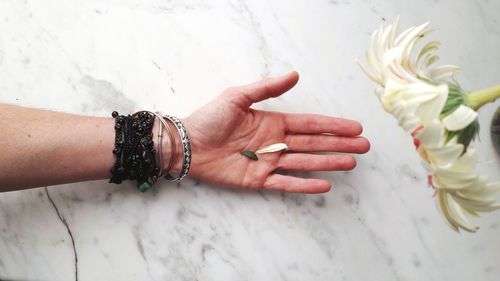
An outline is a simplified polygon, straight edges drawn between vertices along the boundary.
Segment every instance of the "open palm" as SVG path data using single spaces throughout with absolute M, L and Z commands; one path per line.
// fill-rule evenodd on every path
M 331 186 L 328 181 L 320 179 L 305 179 L 276 173 L 276 170 L 315 171 L 330 170 L 349 170 L 355 168 L 356 160 L 350 155 L 319 154 L 315 152 L 366 153 L 369 149 L 369 143 L 365 138 L 357 136 L 363 131 L 361 125 L 355 121 L 312 114 L 290 114 L 257 110 L 250 108 L 252 104 L 283 94 L 294 86 L 298 80 L 298 74 L 293 72 L 283 76 L 259 81 L 249 85 L 229 88 L 214 100 L 196 111 L 184 120 L 192 143 L 192 161 L 190 175 L 205 181 L 221 185 L 254 189 L 261 188 L 292 192 L 315 193 L 328 191 Z M 254 151 L 271 144 L 281 142 L 286 143 L 289 148 L 285 153 L 278 152 L 259 155 L 259 161 L 254 161 L 243 156 L 239 153 L 244 150 Z

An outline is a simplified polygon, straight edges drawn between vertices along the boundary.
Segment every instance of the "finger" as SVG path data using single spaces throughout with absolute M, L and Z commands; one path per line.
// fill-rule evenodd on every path
M 267 178 L 263 186 L 264 189 L 274 190 L 281 191 L 297 193 L 320 193 L 327 192 L 331 189 L 331 185 L 329 181 L 318 179 L 308 179 L 289 176 L 278 174 L 270 174 Z
M 278 168 L 286 170 L 305 171 L 338 171 L 336 170 L 346 171 L 354 169 L 356 165 L 356 161 L 355 158 L 349 155 L 317 155 L 313 154 L 293 153 L 284 153 L 280 158 L 277 164 Z
M 294 71 L 285 75 L 277 77 L 269 78 L 262 80 L 243 86 L 236 88 L 239 92 L 242 104 L 246 107 L 250 107 L 254 103 L 256 103 L 270 98 L 279 96 L 286 92 L 292 88 L 297 84 L 299 77 L 298 73 Z
M 366 153 L 370 148 L 370 143 L 365 137 L 345 137 L 333 135 L 322 135 L 318 134 L 314 135 L 306 135 L 287 135 L 285 141 L 290 151 L 305 152 L 334 152 L 357 153 Z
M 287 131 L 294 133 L 314 134 L 323 133 L 328 133 L 346 136 L 355 136 L 360 135 L 363 129 L 360 123 L 356 121 L 340 118 L 331 117 L 317 114 L 285 114 L 285 120 L 287 128 Z

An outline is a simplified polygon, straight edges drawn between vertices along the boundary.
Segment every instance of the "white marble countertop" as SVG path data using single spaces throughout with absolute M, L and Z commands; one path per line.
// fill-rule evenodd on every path
M 319 195 L 299 195 L 268 192 L 249 192 L 218 188 L 190 178 L 177 185 L 164 182 L 149 193 L 139 194 L 132 184 L 111 185 L 104 180 L 0 194 L 0 279 L 31 280 L 413 280 L 500 280 L 500 213 L 494 213 L 475 221 L 482 228 L 477 234 L 455 233 L 444 222 L 437 209 L 410 138 L 398 128 L 395 120 L 382 109 L 372 92 L 373 85 L 353 63 L 353 59 L 362 57 L 372 30 L 400 13 L 403 28 L 430 20 L 437 30 L 434 36 L 442 42 L 441 61 L 462 66 L 464 70 L 457 78 L 465 89 L 480 89 L 500 83 L 500 1 L 437 1 L 370 0 L 358 1 L 330 0 L 300 1 L 108 0 L 71 1 L 61 0 L 30 1 L 2 0 L 0 4 L 0 102 L 92 115 L 109 115 L 111 111 L 130 112 L 141 109 L 158 109 L 182 117 L 209 101 L 226 87 L 248 82 L 294 69 L 301 73 L 300 84 L 288 94 L 257 106 L 269 110 L 328 114 L 361 120 L 365 127 L 365 134 L 372 142 L 371 152 L 358 158 L 358 168 L 352 172 L 321 173 L 321 177 L 331 180 L 334 186 L 330 193 Z M 493 111 L 500 103 L 481 109 L 480 120 L 483 128 L 478 146 L 481 172 L 499 181 L 500 159 L 493 152 L 488 130 Z

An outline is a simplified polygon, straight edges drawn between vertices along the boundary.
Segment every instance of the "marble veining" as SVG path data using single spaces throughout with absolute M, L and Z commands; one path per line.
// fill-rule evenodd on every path
M 66 220 L 61 214 L 58 209 L 56 205 L 50 196 L 49 192 L 46 186 L 44 189 L 48 199 L 54 208 L 55 211 L 62 224 L 64 225 L 67 231 L 71 241 L 71 244 L 73 248 L 74 255 L 75 273 L 75 280 L 78 280 L 78 258 L 77 251 L 75 247 L 75 243 L 73 235 L 68 224 Z
M 438 212 L 410 138 L 398 128 L 395 120 L 383 111 L 372 92 L 373 86 L 353 63 L 353 58 L 362 58 L 372 29 L 400 14 L 403 27 L 430 20 L 437 30 L 433 36 L 442 42 L 441 62 L 460 65 L 464 70 L 456 78 L 465 89 L 480 89 L 500 83 L 498 76 L 500 26 L 496 15 L 500 5 L 497 1 L 318 0 L 314 1 L 284 0 L 263 1 L 233 0 L 202 1 L 198 0 L 22 1 L 0 0 L 0 102 L 51 109 L 80 114 L 108 116 L 113 109 L 124 113 L 146 108 L 183 117 L 219 94 L 224 88 L 296 69 L 301 73 L 300 83 L 290 93 L 255 106 L 260 109 L 327 114 L 360 120 L 372 145 L 371 153 L 358 157 L 358 167 L 354 172 L 314 173 L 333 182 L 334 188 L 328 194 L 308 195 L 236 190 L 213 186 L 189 177 L 178 184 L 163 182 L 146 194 L 139 194 L 132 183 L 112 185 L 102 180 L 0 194 L 0 280 L 384 280 L 473 280 L 496 281 L 500 275 L 500 215 L 494 213 L 476 221 L 482 229 L 475 235 L 454 233 L 446 226 Z M 487 128 L 498 102 L 482 109 L 479 117 L 482 128 L 478 148 L 481 172 L 498 181 L 500 159 L 494 152 Z

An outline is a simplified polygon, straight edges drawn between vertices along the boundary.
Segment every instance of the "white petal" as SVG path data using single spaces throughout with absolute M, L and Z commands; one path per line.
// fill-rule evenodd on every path
M 451 210 L 453 209 L 451 208 L 455 209 L 455 205 L 449 204 L 453 201 L 448 199 L 448 195 L 447 192 L 443 191 L 439 191 L 438 194 L 438 200 L 440 208 L 448 223 L 454 230 L 458 232 L 460 228 L 462 228 L 465 224 L 465 227 L 471 229 L 472 226 L 466 221 L 462 221 L 460 217 L 461 216 L 457 216 L 456 212 Z
M 368 69 L 357 60 L 355 60 L 355 62 L 370 79 L 382 86 L 384 86 L 384 83 L 381 78 L 377 75 L 368 70 Z
M 440 43 L 437 41 L 431 41 L 425 45 L 417 52 L 415 64 L 420 65 L 421 59 L 426 55 L 434 50 L 437 50 L 439 47 Z
M 426 67 L 427 67 L 435 62 L 439 60 L 439 56 L 435 55 L 431 55 L 433 54 L 426 56 L 423 62 L 423 66 Z
M 379 46 L 382 47 L 384 49 L 388 49 L 390 37 L 391 29 L 392 31 L 392 27 L 390 24 L 384 31 L 382 35 L 382 44 Z
M 410 133 L 414 131 L 421 123 L 419 118 L 415 116 L 411 117 L 407 117 L 404 123 L 401 124 L 401 126 L 406 132 Z
M 426 126 L 417 134 L 417 137 L 421 142 L 423 146 L 436 146 L 441 144 L 444 139 L 443 128 L 442 124 L 438 120 L 434 120 L 424 125 Z
M 431 70 L 429 74 L 431 79 L 440 81 L 451 78 L 454 75 L 460 71 L 460 69 L 458 66 L 450 65 L 441 65 L 443 66 L 436 67 Z
M 457 190 L 462 195 L 466 197 L 471 197 L 488 198 L 495 194 L 498 190 L 495 185 L 492 185 L 488 183 L 486 178 L 484 177 L 480 177 L 477 179 L 469 185 L 464 188 Z
M 438 118 L 446 102 L 448 95 L 448 85 L 444 84 L 433 88 L 436 94 L 435 98 L 429 101 L 422 103 L 416 113 L 422 120 L 423 123 L 426 123 L 436 118 Z
M 458 172 L 466 172 L 473 171 L 477 162 L 477 154 L 475 149 L 473 148 L 469 148 L 466 153 L 465 153 L 447 169 L 452 170 Z
M 452 194 L 453 199 L 462 207 L 472 211 L 483 212 L 490 212 L 499 208 L 499 204 L 495 204 L 495 200 L 492 199 L 488 200 L 477 197 L 471 197 L 462 195 L 458 192 Z
M 444 168 L 438 167 L 436 172 L 439 177 L 448 178 L 460 181 L 474 181 L 478 179 L 479 178 L 477 174 L 473 171 L 467 172 L 463 172 L 455 171 Z
M 447 192 L 439 190 L 437 194 L 438 201 L 437 201 L 439 205 L 438 205 L 449 226 L 458 232 L 459 230 L 458 224 L 455 221 L 451 215 L 449 211 L 449 208 L 446 196 L 447 196 Z
M 451 199 L 452 200 L 448 200 L 448 202 L 450 209 L 450 213 L 453 218 L 459 225 L 459 227 L 470 232 L 476 232 L 479 228 L 479 227 L 472 225 L 464 214 L 463 209 L 456 201 Z
M 283 150 L 285 150 L 289 147 L 284 143 L 275 143 L 263 148 L 256 151 L 256 154 L 261 154 L 275 152 Z
M 422 165 L 427 172 L 428 175 L 431 175 L 431 180 L 434 181 L 436 177 L 432 176 L 435 172 L 435 166 L 431 165 L 430 163 L 422 159 L 421 164 L 422 162 Z
M 447 192 L 443 191 L 439 191 L 438 194 L 439 204 L 444 215 L 450 225 L 457 231 L 461 228 L 468 231 L 473 232 L 477 231 L 478 228 L 470 224 L 470 223 L 465 216 L 462 209 L 454 200 L 450 200 Z
M 408 98 L 417 96 L 421 97 L 422 96 L 428 97 L 425 99 L 428 100 L 436 97 L 437 94 L 441 94 L 446 93 L 448 89 L 446 85 L 442 85 L 436 86 L 423 82 L 420 81 L 418 82 L 406 84 L 404 89 L 406 90 L 404 94 L 403 98 Z
M 374 31 L 371 38 L 370 45 L 366 53 L 367 63 L 368 61 L 369 66 L 373 68 L 375 73 L 379 74 L 382 72 L 380 62 L 380 58 L 376 57 L 376 53 L 375 48 L 376 48 L 375 43 L 375 36 L 377 35 L 377 31 Z
M 400 48 L 396 47 L 390 49 L 383 55 L 382 62 L 382 67 L 386 67 L 402 56 L 402 51 L 404 51 Z
M 460 105 L 454 112 L 443 118 L 443 123 L 448 131 L 455 131 L 462 130 L 474 121 L 477 117 L 477 112 L 470 108 L 464 105 Z
M 397 36 L 394 42 L 396 44 L 394 45 L 399 45 L 402 40 L 408 36 L 408 34 L 410 34 L 415 28 L 415 26 L 411 27 L 407 29 Z
M 443 166 L 448 165 L 455 161 L 459 158 L 463 151 L 463 145 L 459 144 L 454 145 L 450 145 L 434 147 L 425 147 L 431 160 L 435 165 Z
M 380 98 L 383 94 L 385 90 L 383 86 L 379 84 L 377 84 L 375 89 L 375 93 L 378 98 Z
M 442 184 L 443 188 L 447 189 L 448 188 L 457 190 L 460 189 L 469 189 L 478 184 L 481 184 L 479 175 L 473 171 L 466 173 L 462 173 L 448 170 L 438 167 L 436 170 L 435 174 L 440 183 Z
M 399 24 L 399 20 L 400 16 L 398 15 L 394 21 L 390 26 L 390 29 L 391 31 L 389 35 L 387 48 L 391 48 L 394 46 L 395 34 L 397 30 Z
M 465 190 L 473 188 L 477 183 L 479 179 L 478 177 L 473 177 L 468 179 L 454 178 L 453 175 L 442 175 L 441 171 L 440 170 L 436 170 L 435 172 L 435 176 L 436 180 L 439 184 L 439 188 L 442 189 L 450 191 Z
M 383 49 L 384 44 L 383 40 L 384 30 L 385 30 L 382 24 L 379 29 L 376 34 L 377 34 L 377 40 L 373 42 L 373 49 L 379 59 L 382 58 L 383 54 L 385 51 L 384 47 Z
M 405 48 L 407 44 L 409 44 L 412 39 L 418 36 L 423 32 L 425 31 L 429 24 L 429 22 L 427 22 L 423 24 L 422 25 L 410 28 L 405 32 L 402 33 L 396 40 L 396 44 L 401 47 Z

